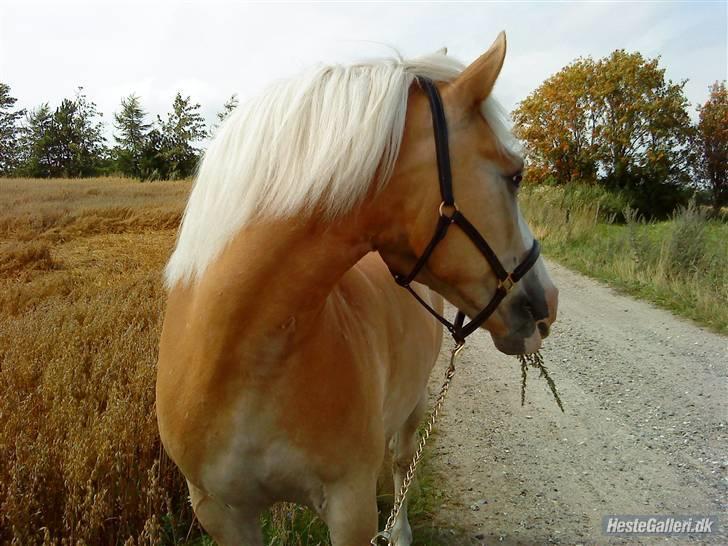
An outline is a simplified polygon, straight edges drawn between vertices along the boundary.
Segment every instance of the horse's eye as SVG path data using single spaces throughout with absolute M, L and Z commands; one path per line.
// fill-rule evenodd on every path
M 513 184 L 516 188 L 519 188 L 523 178 L 523 176 L 522 172 L 519 172 L 511 177 L 511 180 Z

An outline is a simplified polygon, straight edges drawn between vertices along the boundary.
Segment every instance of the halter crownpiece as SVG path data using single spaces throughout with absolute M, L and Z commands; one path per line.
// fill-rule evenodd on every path
M 434 235 L 407 276 L 391 271 L 395 281 L 410 292 L 425 309 L 447 328 L 456 342 L 461 343 L 490 317 L 515 284 L 533 267 L 540 255 L 540 244 L 536 239 L 523 261 L 510 273 L 505 269 L 493 250 L 475 227 L 460 211 L 455 202 L 453 192 L 448 137 L 447 123 L 440 93 L 433 81 L 425 77 L 417 76 L 418 83 L 428 96 L 432 117 L 437 159 L 439 183 L 442 201 L 438 208 L 439 217 Z M 427 262 L 435 248 L 445 237 L 451 224 L 456 224 L 470 239 L 490 265 L 498 280 L 496 291 L 487 305 L 469 322 L 465 324 L 465 314 L 459 310 L 453 323 L 440 315 L 412 289 L 411 283 Z

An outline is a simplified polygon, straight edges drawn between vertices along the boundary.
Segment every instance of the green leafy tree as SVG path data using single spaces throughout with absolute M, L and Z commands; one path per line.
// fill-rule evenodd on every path
M 52 176 L 54 161 L 53 155 L 54 125 L 53 113 L 48 104 L 45 103 L 28 112 L 20 133 L 20 148 L 21 152 L 19 172 L 27 176 L 36 177 L 48 177 Z
M 19 146 L 20 128 L 18 124 L 25 114 L 25 111 L 21 109 L 15 110 L 14 107 L 17 99 L 10 95 L 10 88 L 7 84 L 0 82 L 0 175 L 6 176 L 12 174 L 17 167 L 20 159 L 19 150 Z
M 159 128 L 154 127 L 148 132 L 143 146 L 141 150 L 141 154 L 139 163 L 140 177 L 145 180 L 157 180 L 169 178 L 169 165 L 165 159 L 164 152 L 164 138 Z
M 608 187 L 626 190 L 634 195 L 638 208 L 652 214 L 670 212 L 689 180 L 691 125 L 687 109 L 688 102 L 683 90 L 686 80 L 676 84 L 665 79 L 665 69 L 659 68 L 659 59 L 646 60 L 641 54 L 618 50 L 596 64 L 600 84 L 594 88 L 595 108 L 600 117 L 600 163 L 605 173 L 604 182 Z
M 704 105 L 698 107 L 699 115 L 699 121 L 697 127 L 697 138 L 698 156 L 696 169 L 699 180 L 707 186 L 710 192 L 713 209 L 716 214 L 720 211 L 721 206 L 728 204 L 728 91 L 725 81 L 714 83 L 710 89 L 710 96 Z
M 64 99 L 54 115 L 54 123 L 57 134 L 57 171 L 61 177 L 78 177 L 94 175 L 106 154 L 105 141 L 103 134 L 103 125 L 99 119 L 103 115 L 98 112 L 94 103 L 88 100 L 83 92 L 83 88 L 79 87 L 74 100 Z
M 101 115 L 96 109 L 95 104 L 87 99 L 80 87 L 74 99 L 64 99 L 51 116 L 48 105 L 44 104 L 29 115 L 24 130 L 23 140 L 25 151 L 23 171 L 32 176 L 61 177 L 79 177 L 95 175 L 103 164 L 107 154 L 102 124 L 98 119 Z
M 200 105 L 191 101 L 190 97 L 184 97 L 178 92 L 173 102 L 172 109 L 164 120 L 158 117 L 160 128 L 160 139 L 158 153 L 165 163 L 164 168 L 159 170 L 163 173 L 163 178 L 183 178 L 191 176 L 195 171 L 200 155 L 200 149 L 194 145 L 208 136 L 203 118 L 200 112 Z
M 237 94 L 233 94 L 223 105 L 223 110 L 217 113 L 218 123 L 213 127 L 213 132 L 217 130 L 222 124 L 237 107 L 239 103 L 237 96 Z
M 140 98 L 132 94 L 121 100 L 121 110 L 114 114 L 114 126 L 116 130 L 114 137 L 117 144 L 114 150 L 114 155 L 118 170 L 127 175 L 135 177 L 143 177 L 142 164 L 145 152 L 148 146 L 148 138 L 152 125 L 145 121 L 146 113 L 142 108 Z

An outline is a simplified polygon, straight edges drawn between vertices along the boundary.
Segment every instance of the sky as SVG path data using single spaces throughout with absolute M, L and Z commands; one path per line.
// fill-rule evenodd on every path
M 506 30 L 509 51 L 494 93 L 509 111 L 540 85 L 543 80 L 579 56 L 604 57 L 617 48 L 640 52 L 647 57 L 659 56 L 670 80 L 689 80 L 685 88 L 693 119 L 696 105 L 705 102 L 711 82 L 727 79 L 728 1 L 648 2 L 482 2 L 252 3 L 216 0 L 75 1 L 57 0 L 0 0 L 0 81 L 9 84 L 19 107 L 32 108 L 46 101 L 55 106 L 81 86 L 102 113 L 110 134 L 113 111 L 118 110 L 120 99 L 135 92 L 151 116 L 167 113 L 178 89 L 200 104 L 209 123 L 229 96 L 236 92 L 242 100 L 262 91 L 272 80 L 295 75 L 311 65 L 391 56 L 392 47 L 409 57 L 426 54 L 446 46 L 449 54 L 468 64 L 488 48 L 500 30 Z

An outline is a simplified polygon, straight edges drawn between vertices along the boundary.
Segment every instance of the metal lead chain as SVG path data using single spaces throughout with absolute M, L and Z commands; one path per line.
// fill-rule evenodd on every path
M 376 546 L 391 546 L 391 534 L 398 515 L 403 505 L 417 467 L 422 457 L 427 442 L 439 415 L 455 372 L 455 359 L 464 345 L 464 341 L 458 341 L 450 354 L 450 362 L 445 374 L 445 379 L 430 413 L 423 431 L 416 451 L 410 464 L 400 489 L 396 494 L 393 507 L 383 530 L 373 537 L 369 544 Z

